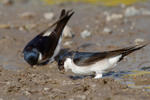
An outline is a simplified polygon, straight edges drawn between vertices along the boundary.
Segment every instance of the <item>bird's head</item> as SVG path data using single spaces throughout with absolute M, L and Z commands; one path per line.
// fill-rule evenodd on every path
M 24 57 L 25 61 L 28 61 L 26 62 L 32 66 L 37 64 L 38 63 L 39 55 L 40 54 L 38 50 L 34 48 L 32 49 L 30 49 L 24 50 L 23 54 L 24 52 Z
M 60 55 L 58 62 L 58 67 L 59 65 L 58 69 L 61 71 L 64 71 L 65 69 L 65 71 L 69 68 L 68 63 L 69 63 L 71 58 L 72 58 L 73 52 L 68 52 L 66 53 L 62 55 Z
M 60 60 L 59 59 L 58 65 L 59 67 L 57 68 L 61 71 L 65 71 L 66 73 L 70 68 L 71 70 L 71 66 L 70 65 L 72 61 L 71 62 L 71 58 L 67 57 L 69 58 L 67 58 Z
M 64 71 L 64 63 L 66 58 L 59 57 L 61 58 L 58 60 L 58 68 L 60 71 Z

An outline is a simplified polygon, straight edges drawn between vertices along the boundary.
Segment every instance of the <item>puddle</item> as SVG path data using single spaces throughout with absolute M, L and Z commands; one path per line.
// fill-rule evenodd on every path
M 135 3 L 140 2 L 147 1 L 145 0 L 41 0 L 43 1 L 47 4 L 56 4 L 66 2 L 81 2 L 93 4 L 98 4 L 99 3 L 106 6 L 116 6 L 120 4 L 130 5 Z
M 146 91 L 150 91 L 150 79 L 149 81 L 150 77 L 150 71 L 136 70 L 137 71 L 124 72 L 120 72 L 112 73 L 112 75 L 111 76 L 115 78 L 115 80 L 119 81 L 123 84 L 126 84 L 128 87 L 133 88 L 140 89 L 144 89 Z

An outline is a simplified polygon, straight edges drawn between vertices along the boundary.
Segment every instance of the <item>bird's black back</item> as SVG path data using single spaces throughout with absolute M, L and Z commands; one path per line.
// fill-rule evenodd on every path
M 76 52 L 74 53 L 72 58 L 75 64 L 80 66 L 84 66 L 93 64 L 98 61 L 109 58 L 114 57 L 120 55 L 122 55 L 120 59 L 119 60 L 120 62 L 123 58 L 123 57 L 133 52 L 142 48 L 146 46 L 148 44 L 143 44 L 145 45 L 137 45 L 121 49 L 109 51 L 99 52 Z

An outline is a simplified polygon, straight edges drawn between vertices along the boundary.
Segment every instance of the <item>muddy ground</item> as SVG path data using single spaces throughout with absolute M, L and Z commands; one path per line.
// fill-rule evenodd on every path
M 32 1 L 21 0 L 17 0 L 11 4 L 4 2 L 0 3 L 0 100 L 150 100 L 150 45 L 130 55 L 118 64 L 116 68 L 112 70 L 112 72 L 106 74 L 104 78 L 96 80 L 90 77 L 86 77 L 82 79 L 75 79 L 69 76 L 74 75 L 74 74 L 70 72 L 64 73 L 58 71 L 56 62 L 42 66 L 39 66 L 32 68 L 24 61 L 21 53 L 26 43 L 43 30 L 50 24 L 51 24 L 57 19 L 60 12 L 62 8 L 72 9 L 76 12 L 70 21 L 69 21 L 68 25 L 72 30 L 74 37 L 69 39 L 63 38 L 63 47 L 73 49 L 71 50 L 77 49 L 80 45 L 87 44 L 79 51 L 96 51 L 111 50 L 129 46 L 136 44 L 140 42 L 145 42 L 150 41 L 150 13 L 148 12 L 150 9 L 150 1 L 145 2 L 141 3 L 137 3 L 129 6 L 121 5 L 113 7 L 108 7 L 100 5 L 93 5 L 85 3 L 63 3 L 55 5 L 46 5 L 45 3 Z M 130 7 L 135 7 L 138 13 L 128 16 L 125 13 L 126 9 Z M 84 39 L 80 36 L 80 33 L 85 30 L 91 31 L 91 36 Z M 54 13 L 54 17 L 50 21 L 42 16 L 48 12 Z M 64 45 L 66 41 L 72 41 L 72 45 Z M 108 18 L 115 14 L 122 17 Z M 109 32 L 103 31 L 105 28 L 109 28 L 111 30 Z M 148 13 L 144 13 L 140 10 L 143 9 Z

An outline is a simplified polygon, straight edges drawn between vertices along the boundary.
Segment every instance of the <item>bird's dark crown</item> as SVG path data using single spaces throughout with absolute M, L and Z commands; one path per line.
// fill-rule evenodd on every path
M 72 58 L 73 52 L 71 51 L 69 51 L 59 56 L 58 64 L 59 68 L 58 66 L 59 70 L 63 70 L 64 69 L 63 65 L 64 67 L 64 63 L 67 58 Z
M 32 66 L 37 64 L 38 62 L 39 55 L 39 51 L 36 49 L 35 48 L 28 50 L 24 50 L 24 59 Z
M 63 55 L 64 56 L 60 56 L 58 62 L 58 68 L 60 71 L 64 69 L 63 65 L 64 67 L 64 63 L 66 59 L 67 58 Z

